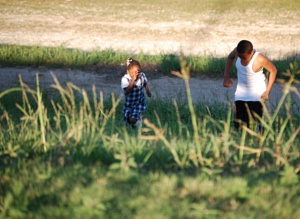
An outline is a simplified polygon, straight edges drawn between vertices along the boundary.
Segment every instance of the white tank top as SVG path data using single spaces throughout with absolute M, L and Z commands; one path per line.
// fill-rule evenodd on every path
M 260 71 L 256 72 L 253 71 L 253 65 L 254 61 L 259 53 L 255 51 L 255 52 L 248 65 L 244 67 L 241 63 L 241 59 L 237 58 L 235 65 L 236 65 L 238 77 L 238 81 L 236 90 L 235 95 L 235 101 L 241 100 L 242 101 L 260 101 L 261 99 L 262 94 L 266 91 L 266 83 L 265 76 L 262 68 Z

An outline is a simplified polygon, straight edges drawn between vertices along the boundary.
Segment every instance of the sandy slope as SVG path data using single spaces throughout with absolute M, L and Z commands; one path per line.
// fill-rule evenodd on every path
M 219 14 L 215 11 L 202 12 L 190 14 L 166 14 L 168 9 L 153 9 L 150 13 L 156 14 L 166 19 L 158 22 L 154 16 L 150 19 L 146 16 L 135 14 L 135 19 L 128 19 L 127 11 L 122 10 L 117 13 L 106 7 L 91 5 L 87 2 L 80 8 L 68 1 L 62 1 L 58 4 L 49 2 L 40 2 L 38 6 L 36 2 L 24 1 L 20 2 L 12 2 L 10 6 L 0 7 L 0 44 L 9 44 L 55 46 L 62 46 L 86 50 L 99 49 L 105 49 L 122 50 L 131 53 L 143 52 L 151 54 L 170 53 L 178 54 L 181 50 L 186 54 L 190 54 L 218 56 L 226 56 L 236 45 L 239 40 L 248 39 L 252 41 L 256 49 L 266 54 L 270 58 L 284 58 L 292 54 L 299 53 L 300 49 L 300 11 L 287 12 L 282 11 L 278 14 L 268 14 L 268 8 L 263 8 L 258 11 L 249 10 L 244 11 L 230 10 L 223 14 Z M 120 87 L 120 82 L 123 72 L 104 69 L 96 73 L 91 71 L 87 72 L 76 70 L 60 69 L 53 72 L 62 84 L 71 82 L 83 89 L 90 90 L 93 84 L 108 97 L 112 92 L 119 96 L 121 92 Z M 18 85 L 18 74 L 22 75 L 24 81 L 31 86 L 35 86 L 35 77 L 38 72 L 42 88 L 51 94 L 53 79 L 49 70 L 41 68 L 36 69 L 24 68 L 4 68 L 0 66 L 0 91 Z M 227 89 L 222 87 L 222 79 L 214 80 L 191 78 L 190 84 L 194 101 L 232 101 L 235 87 Z M 150 86 L 155 97 L 184 98 L 185 92 L 183 81 L 173 77 L 159 77 L 153 72 L 145 72 L 150 79 Z M 275 84 L 271 97 L 270 105 L 275 106 L 283 92 L 279 84 Z
M 300 51 L 300 10 L 279 10 L 278 12 L 270 11 L 266 8 L 251 9 L 243 11 L 232 8 L 221 13 L 213 10 L 187 13 L 179 10 L 174 12 L 167 8 L 155 8 L 159 5 L 154 4 L 152 10 L 143 4 L 139 7 L 141 11 L 127 11 L 116 7 L 123 7 L 128 10 L 132 8 L 129 3 L 119 4 L 114 8 L 110 8 L 111 5 L 94 4 L 87 2 L 79 8 L 70 1 L 60 1 L 59 3 L 47 1 L 38 3 L 24 1 L 17 3 L 12 2 L 10 6 L 0 8 L 0 43 L 7 44 L 61 46 L 86 50 L 103 49 L 121 50 L 131 53 L 138 53 L 142 51 L 149 54 L 170 53 L 177 53 L 181 51 L 185 54 L 220 56 L 226 56 L 236 45 L 242 39 L 247 39 L 253 42 L 255 48 L 267 55 L 271 59 L 285 57 Z M 151 10 L 149 13 L 142 10 Z

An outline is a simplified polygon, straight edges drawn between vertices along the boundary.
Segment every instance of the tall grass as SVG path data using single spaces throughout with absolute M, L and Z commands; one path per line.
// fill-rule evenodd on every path
M 285 74 L 289 79 L 285 84 L 285 92 L 273 114 L 266 112 L 266 118 L 259 118 L 264 130 L 263 134 L 244 127 L 242 134 L 232 128 L 231 106 L 195 106 L 192 100 L 188 82 L 190 75 L 188 65 L 184 58 L 181 62 L 181 73 L 174 73 L 185 81 L 187 96 L 187 108 L 184 103 L 160 100 L 156 100 L 150 106 L 145 121 L 146 128 L 133 137 L 123 124 L 121 116 L 121 100 L 112 96 L 110 102 L 105 105 L 102 94 L 97 94 L 95 87 L 91 95 L 70 82 L 64 88 L 53 75 L 55 83 L 53 87 L 59 95 L 56 99 L 52 99 L 51 103 L 44 98 L 39 86 L 39 82 L 37 74 L 37 89 L 33 90 L 26 85 L 20 77 L 20 88 L 13 88 L 0 94 L 2 111 L 1 122 L 1 155 L 5 159 L 34 152 L 41 153 L 55 152 L 68 148 L 69 152 L 89 157 L 95 152 L 111 154 L 107 157 L 113 157 L 115 153 L 120 154 L 125 153 L 126 160 L 133 156 L 135 160 L 144 160 L 143 155 L 152 154 L 146 161 L 151 163 L 156 161 L 155 156 L 171 156 L 160 164 L 165 168 L 171 164 L 180 169 L 205 167 L 214 168 L 228 168 L 232 171 L 228 165 L 235 161 L 240 165 L 250 168 L 260 166 L 262 161 L 280 169 L 283 165 L 293 165 L 299 158 L 299 115 L 293 113 L 293 108 L 285 103 L 290 92 L 296 92 L 299 98 L 299 92 L 293 87 L 293 83 L 300 83 L 296 78 L 299 73 L 297 62 L 291 63 L 290 69 Z M 19 91 L 21 96 L 14 107 L 6 107 L 5 96 L 16 95 Z M 115 159 L 110 159 L 105 165 L 109 166 Z M 204 112 L 200 112 L 195 109 L 204 109 Z M 217 116 L 211 116 L 213 111 Z M 143 154 L 136 154 L 136 150 Z
M 294 88 L 293 83 L 300 83 L 296 76 L 300 74 L 298 63 L 294 61 L 285 73 L 285 92 L 274 113 L 267 113 L 266 119 L 259 118 L 264 130 L 260 132 L 244 127 L 240 133 L 232 127 L 232 115 L 230 106 L 193 104 L 189 88 L 189 66 L 185 58 L 181 57 L 181 73 L 173 72 L 185 81 L 188 102 L 157 99 L 149 103 L 149 107 L 145 114 L 144 127 L 140 129 L 132 129 L 124 125 L 121 113 L 123 101 L 112 96 L 110 100 L 104 100 L 102 93 L 96 93 L 96 88 L 90 94 L 71 83 L 63 87 L 55 77 L 53 87 L 59 95 L 49 102 L 40 89 L 38 75 L 36 76 L 37 88 L 33 90 L 20 80 L 20 87 L 10 89 L 0 94 L 1 107 L 0 148 L 1 187 L 0 192 L 0 212 L 3 217 L 21 218 L 32 217 L 38 213 L 39 217 L 78 217 L 95 218 L 109 215 L 113 217 L 151 214 L 152 218 L 166 216 L 191 218 L 204 216 L 203 209 L 210 215 L 231 217 L 239 214 L 239 209 L 251 217 L 264 216 L 272 217 L 273 211 L 265 210 L 275 204 L 286 210 L 274 212 L 282 217 L 294 217 L 300 211 L 292 205 L 297 203 L 297 190 L 291 190 L 285 195 L 279 192 L 286 191 L 289 186 L 298 186 L 299 181 L 300 139 L 300 123 L 299 112 L 294 112 L 289 101 L 289 94 L 294 91 L 300 99 L 299 91 Z M 244 178 L 227 179 L 235 175 L 241 175 L 257 180 L 261 177 L 269 178 L 273 182 L 256 187 L 254 191 Z M 280 199 L 269 203 L 271 189 Z M 15 105 L 11 105 L 11 97 L 16 97 Z M 251 212 L 247 206 L 256 209 L 256 213 Z M 175 210 L 179 204 L 183 212 Z M 257 201 L 264 204 L 265 208 L 257 204 Z M 148 205 L 145 201 L 143 197 L 148 197 Z M 260 201 L 254 198 L 262 195 Z M 214 181 L 207 181 L 211 177 Z M 159 208 L 164 205 L 164 210 Z

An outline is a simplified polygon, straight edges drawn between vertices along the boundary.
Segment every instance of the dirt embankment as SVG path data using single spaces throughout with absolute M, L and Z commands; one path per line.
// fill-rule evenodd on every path
M 142 15 L 135 19 L 127 19 L 127 11 L 121 10 L 117 16 L 115 11 L 107 13 L 105 7 L 85 4 L 82 8 L 72 6 L 71 1 L 60 2 L 59 6 L 48 2 L 42 4 L 41 9 L 25 1 L 11 6 L 7 6 L 0 9 L 0 44 L 8 44 L 54 46 L 62 46 L 84 50 L 103 49 L 121 50 L 134 54 L 142 51 L 151 54 L 172 53 L 178 54 L 181 50 L 185 54 L 207 55 L 212 56 L 225 56 L 235 47 L 239 40 L 246 39 L 252 41 L 256 49 L 264 53 L 271 59 L 286 57 L 299 52 L 300 28 L 299 10 L 292 13 L 283 11 L 279 14 L 270 15 L 253 10 L 241 12 L 237 11 L 229 11 L 223 14 L 217 14 L 214 10 L 203 13 L 187 15 L 188 14 L 164 15 L 168 11 L 158 8 L 162 12 L 157 12 L 162 18 L 170 16 L 175 18 L 158 22 L 154 16 L 148 17 Z M 117 96 L 121 95 L 120 80 L 125 71 L 121 68 L 114 70 L 104 68 L 96 72 L 91 71 L 85 72 L 79 70 L 59 69 L 52 72 L 62 84 L 71 82 L 81 88 L 90 90 L 95 84 L 97 91 L 104 91 L 105 97 L 109 97 L 113 92 Z M 54 91 L 51 87 L 53 78 L 49 70 L 41 68 L 36 69 L 26 68 L 0 68 L 0 91 L 18 85 L 18 75 L 22 75 L 23 81 L 31 86 L 35 85 L 36 75 L 38 72 L 41 88 L 50 93 Z M 216 101 L 220 102 L 232 101 L 236 84 L 228 89 L 223 88 L 221 79 L 191 78 L 190 87 L 194 101 L 202 101 L 207 102 Z M 145 72 L 150 81 L 149 85 L 154 97 L 173 98 L 185 98 L 185 88 L 182 80 L 174 77 L 159 76 L 154 72 Z M 282 89 L 279 84 L 275 84 L 271 96 L 270 105 L 274 108 L 282 95 Z M 299 102 L 300 98 L 293 95 L 294 99 Z M 115 19 L 122 16 L 126 19 Z

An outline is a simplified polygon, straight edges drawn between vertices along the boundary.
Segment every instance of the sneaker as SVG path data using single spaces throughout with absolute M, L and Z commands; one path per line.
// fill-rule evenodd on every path
M 142 124 L 141 120 L 136 120 L 138 121 L 134 124 L 132 125 L 135 127 L 141 127 L 142 125 Z

